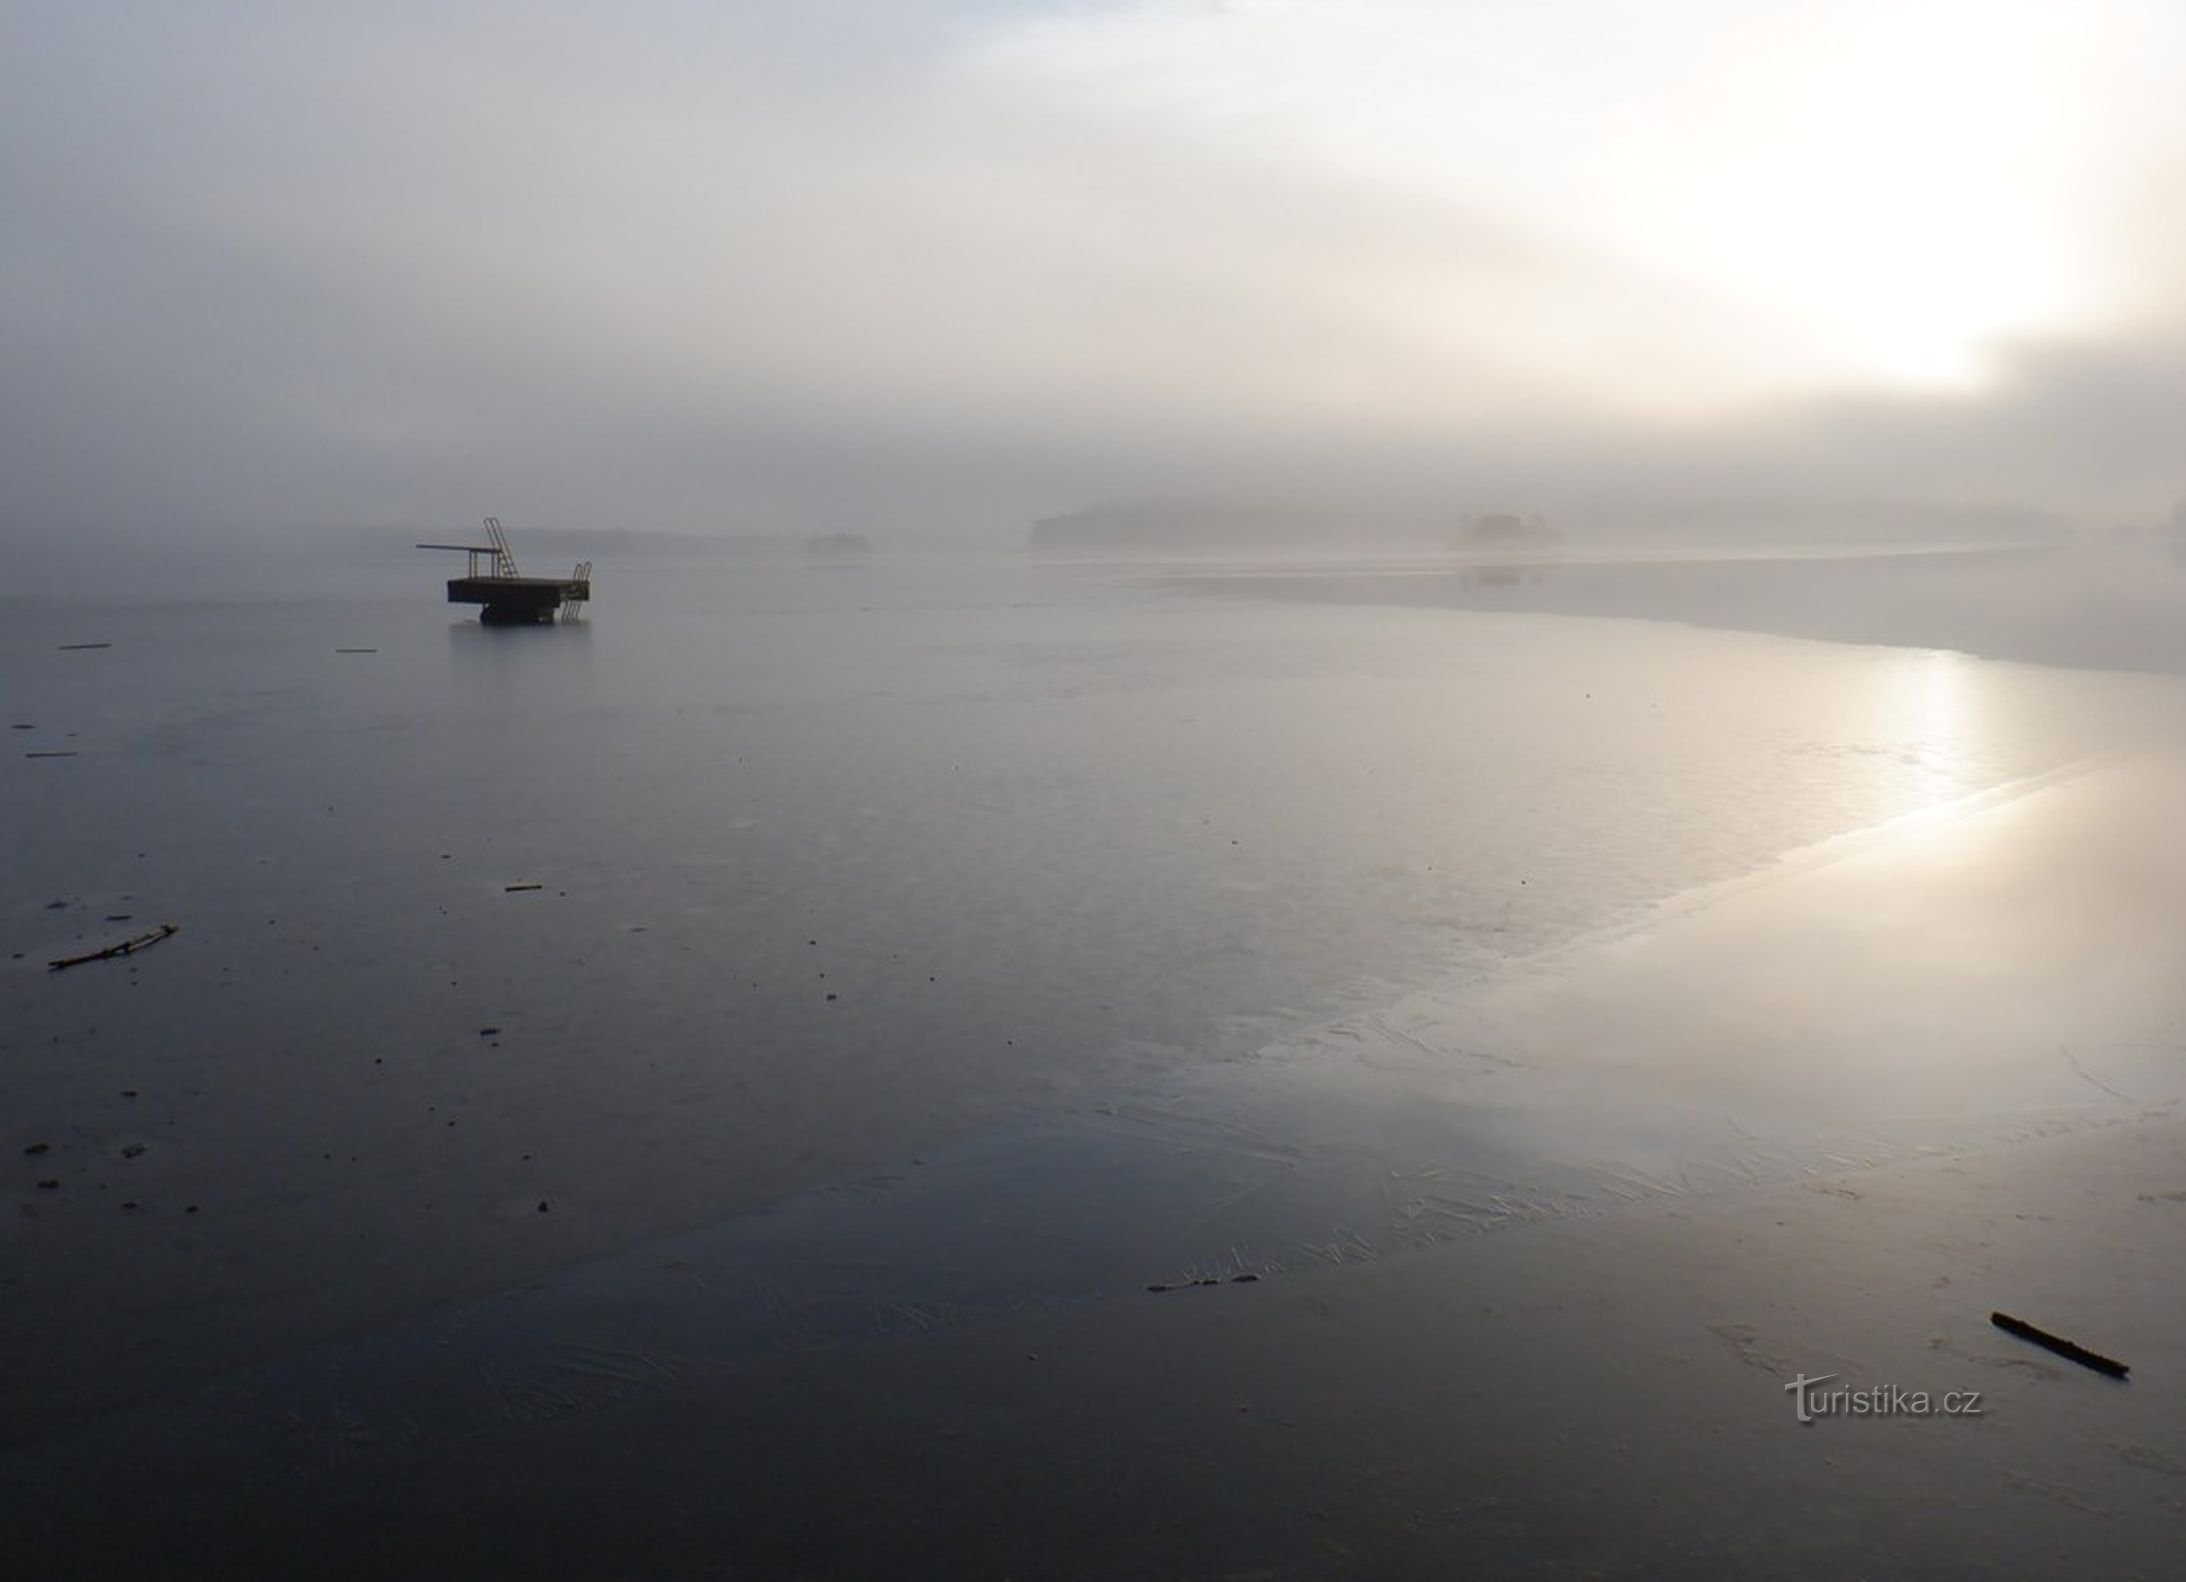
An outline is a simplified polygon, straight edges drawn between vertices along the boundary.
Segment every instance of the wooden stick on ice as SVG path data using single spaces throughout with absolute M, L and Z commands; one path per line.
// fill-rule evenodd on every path
M 77 955 L 54 959 L 49 962 L 49 970 L 60 970 L 77 965 L 127 955 L 156 943 L 178 932 L 178 925 L 163 923 L 158 928 L 110 947 Z
M 2050 1333 L 2005 1313 L 1992 1311 L 1991 1322 L 1997 1327 L 2098 1372 L 2124 1380 L 2130 1371 L 2128 1365 L 2086 1349 L 2071 1341 Z

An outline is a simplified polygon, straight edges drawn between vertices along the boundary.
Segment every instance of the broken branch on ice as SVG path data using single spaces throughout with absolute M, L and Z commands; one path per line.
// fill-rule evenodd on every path
M 1991 1315 L 1992 1325 L 2096 1371 L 2118 1379 L 2125 1379 L 2129 1371 L 2128 1365 L 2090 1350 L 1998 1310 Z
M 49 970 L 59 970 L 86 963 L 127 955 L 156 943 L 178 932 L 178 925 L 163 923 L 157 928 L 112 946 L 76 955 L 53 959 L 49 963 Z

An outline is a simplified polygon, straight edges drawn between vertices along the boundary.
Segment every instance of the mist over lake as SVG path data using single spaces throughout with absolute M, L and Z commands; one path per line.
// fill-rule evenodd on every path
M 101 6 L 21 0 L 0 17 L 0 1488 L 8 1571 L 76 1578 L 1260 1578 L 2165 1575 L 2177 1551 L 2186 1201 L 2186 514 L 2186 239 L 2174 198 L 2186 157 L 2186 10 L 2151 0 L 1660 1 L 990 0 Z

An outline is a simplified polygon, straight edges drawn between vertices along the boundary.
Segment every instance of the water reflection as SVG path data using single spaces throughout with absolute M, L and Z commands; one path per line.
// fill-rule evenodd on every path
M 592 671 L 593 639 L 590 621 L 488 625 L 472 620 L 456 620 L 447 627 L 450 676 L 460 691 L 489 690 L 499 702 L 521 701 L 527 710 L 552 704 L 554 695 L 589 679 Z
M 1545 560 L 1533 559 L 1520 561 L 1504 561 L 1467 565 L 1460 573 L 1460 585 L 1468 589 L 1502 589 L 1528 585 L 1537 585 L 1546 581 L 1554 569 L 1554 563 Z
M 487 623 L 474 619 L 459 619 L 450 622 L 447 628 L 452 653 L 505 654 L 520 646 L 536 651 L 532 645 L 551 643 L 559 651 L 584 648 L 591 642 L 592 622 L 588 619 L 547 622 Z

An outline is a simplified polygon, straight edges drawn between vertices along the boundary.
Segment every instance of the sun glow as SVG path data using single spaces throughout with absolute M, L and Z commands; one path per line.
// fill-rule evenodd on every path
M 1693 158 L 1697 124 L 1676 140 L 1683 152 L 1646 201 L 1686 239 L 1661 262 L 1766 298 L 1821 332 L 1852 368 L 1915 383 L 1973 383 L 1984 349 L 2002 336 L 2070 318 L 2091 282 L 2075 247 L 2062 185 L 2076 139 L 2070 130 L 2070 96 L 2044 63 L 2045 27 L 1983 25 L 1982 15 L 1950 4 L 1879 11 L 1856 7 L 1781 22 L 1774 36 L 1747 40 L 1746 81 L 1770 85 L 1769 103 L 1748 90 L 1684 112 L 1700 125 L 1743 127 L 1734 150 Z M 1636 251 L 1652 251 L 1649 227 L 1635 215 Z
M 1942 388 L 1978 385 L 1989 349 L 2006 338 L 2075 326 L 2095 305 L 2091 207 L 2113 175 L 2095 142 L 2100 72 L 2090 65 L 2087 20 L 2030 0 L 1849 0 L 1831 7 L 1703 0 L 1681 7 L 1627 7 L 1590 0 L 1486 0 L 1457 9 L 1423 0 L 1359 0 L 1350 4 L 1156 0 L 1030 23 L 989 51 L 988 62 L 1087 105 L 1378 191 L 1428 199 L 1644 283 L 1611 313 L 1573 292 L 1569 320 L 1592 326 L 1621 313 L 1659 341 L 1662 302 L 1680 292 L 1679 325 L 1745 389 L 1879 381 Z M 1458 290 L 1451 312 L 1472 311 L 1490 337 L 1514 334 L 1492 303 Z M 1632 353 L 1617 333 L 1601 333 L 1591 354 L 1610 383 Z M 1540 340 L 1568 360 L 1572 339 L 1549 311 Z

